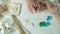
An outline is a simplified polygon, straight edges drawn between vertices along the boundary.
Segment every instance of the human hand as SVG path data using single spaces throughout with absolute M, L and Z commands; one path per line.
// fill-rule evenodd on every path
M 47 5 L 47 11 L 53 14 L 54 14 L 58 11 L 58 7 L 57 4 L 54 4 L 52 8 L 51 4 L 47 1 L 41 1 Z
M 27 0 L 27 4 L 28 8 L 29 11 L 33 12 L 33 10 L 37 11 L 41 11 L 42 8 L 41 7 L 40 2 L 39 4 L 38 0 L 37 1 L 33 1 Z

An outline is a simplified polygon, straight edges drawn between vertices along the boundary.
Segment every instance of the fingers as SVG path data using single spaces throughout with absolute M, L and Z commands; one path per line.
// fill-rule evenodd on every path
M 33 9 L 35 12 L 41 10 L 41 4 L 40 6 L 39 2 L 35 1 L 36 2 L 31 1 L 27 1 L 28 10 L 33 13 Z
M 28 0 L 26 0 L 28 9 L 30 11 L 32 11 L 32 1 Z
M 28 7 L 28 10 L 33 13 L 34 12 L 35 12 L 43 10 L 42 7 L 44 6 L 41 6 L 45 4 L 47 6 L 47 10 L 50 10 L 48 11 L 53 12 L 55 10 L 56 13 L 55 6 L 55 4 L 52 8 L 52 5 L 48 2 L 50 1 L 41 0 L 37 0 L 39 1 L 31 2 L 33 1 L 28 1 L 27 3 Z M 52 9 L 53 9 L 53 10 L 52 11 Z M 34 10 L 34 11 L 33 12 L 33 10 Z
M 42 1 L 42 3 L 46 4 L 47 8 L 47 9 L 51 9 L 51 4 L 47 1 Z
M 53 8 L 52 5 L 47 1 L 43 1 L 41 2 L 47 5 L 47 8 L 50 13 L 55 14 L 58 10 L 58 6 L 57 5 L 53 5 Z

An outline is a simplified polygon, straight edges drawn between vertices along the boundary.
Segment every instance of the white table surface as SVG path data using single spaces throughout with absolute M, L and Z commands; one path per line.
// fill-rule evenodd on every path
M 33 34 L 60 34 L 60 24 L 58 20 L 51 14 L 47 12 L 43 12 L 39 13 L 39 12 L 34 14 L 28 11 L 27 7 L 26 0 L 20 0 L 16 1 L 18 0 L 14 1 L 14 0 L 11 2 L 17 2 L 22 3 L 22 8 L 21 13 L 18 17 L 18 18 L 21 22 L 23 26 L 27 29 Z M 49 15 L 53 16 L 53 19 L 49 22 L 51 22 L 51 25 L 48 27 L 39 27 L 39 22 L 44 21 L 46 21 L 46 17 Z M 34 23 L 35 26 L 33 28 L 31 24 L 32 23 Z M 27 24 L 26 21 L 28 18 L 29 22 Z M 14 32 L 13 34 L 18 34 L 18 32 Z
M 34 14 L 28 11 L 27 7 L 26 0 L 20 0 L 20 1 L 22 4 L 22 8 L 21 15 L 18 17 L 22 24 L 33 34 L 60 34 L 60 24 L 56 18 L 51 14 L 47 12 L 36 13 Z M 46 21 L 46 17 L 49 15 L 53 16 L 53 20 L 52 18 L 51 23 L 52 23 L 51 26 L 47 27 L 42 27 L 44 28 L 40 27 L 39 26 L 39 22 L 42 21 Z M 35 27 L 32 27 L 31 23 L 34 23 Z M 28 18 L 29 22 L 27 25 L 26 21 Z

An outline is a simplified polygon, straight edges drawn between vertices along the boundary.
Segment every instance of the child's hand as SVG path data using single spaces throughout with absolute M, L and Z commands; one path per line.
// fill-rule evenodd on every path
M 28 10 L 32 12 L 32 1 L 30 0 L 26 0 L 27 2 L 27 6 Z
M 40 0 L 38 3 L 38 0 L 36 1 L 27 0 L 27 4 L 28 8 L 29 11 L 33 12 L 34 11 L 32 10 L 41 11 L 41 8 L 42 10 L 40 3 L 39 5 Z
M 54 14 L 55 13 L 59 10 L 58 9 L 57 5 L 55 5 L 52 7 L 50 3 L 47 1 L 42 0 L 38 0 L 34 2 L 30 0 L 27 0 L 27 4 L 28 8 L 29 11 L 33 12 L 33 10 L 40 11 L 41 11 L 43 6 L 40 4 L 46 4 L 47 8 L 48 9 L 44 9 L 47 10 L 49 12 Z
M 56 4 L 52 7 L 50 3 L 47 1 L 41 1 L 47 5 L 47 11 L 53 14 L 55 14 L 58 10 L 58 6 Z

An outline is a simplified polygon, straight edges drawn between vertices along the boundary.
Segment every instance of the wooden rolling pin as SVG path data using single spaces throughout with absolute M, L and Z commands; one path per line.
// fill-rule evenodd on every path
M 14 22 L 14 24 L 18 30 L 19 32 L 19 34 L 32 34 L 26 28 L 24 28 L 24 26 L 20 23 L 16 16 L 12 15 L 12 18 Z M 26 31 L 23 30 L 25 29 Z M 24 28 L 24 29 L 23 28 Z

